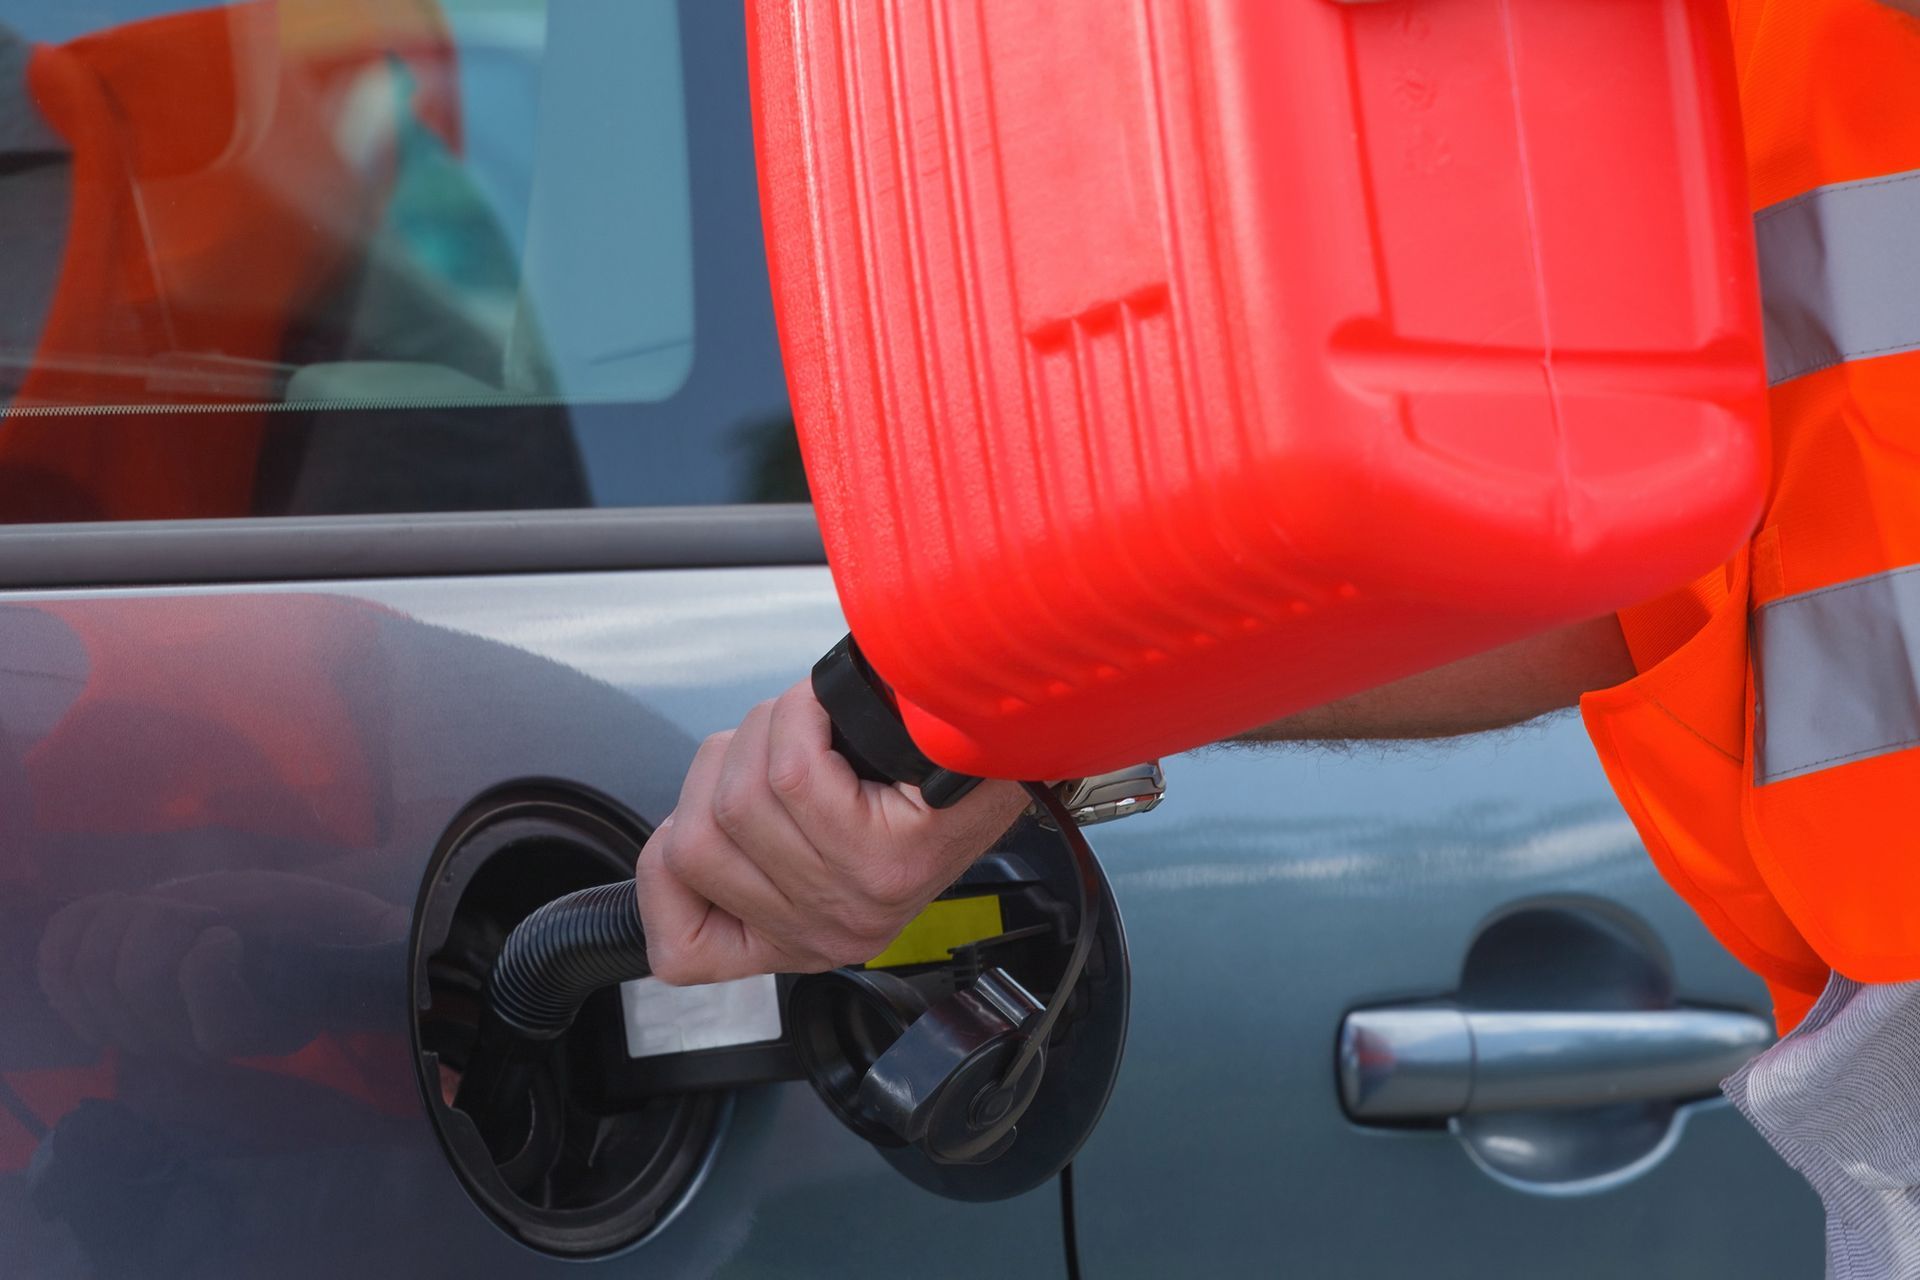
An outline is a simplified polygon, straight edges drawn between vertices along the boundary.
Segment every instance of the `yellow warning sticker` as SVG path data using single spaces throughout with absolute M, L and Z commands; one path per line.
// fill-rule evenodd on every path
M 1003 933 L 1001 905 L 998 895 L 937 900 L 911 921 L 887 949 L 866 964 L 866 968 L 888 968 L 947 961 L 951 949 Z

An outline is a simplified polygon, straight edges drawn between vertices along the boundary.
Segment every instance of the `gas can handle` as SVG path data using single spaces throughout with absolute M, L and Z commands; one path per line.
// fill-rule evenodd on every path
M 848 761 L 858 776 L 871 781 L 906 783 L 918 787 L 930 808 L 947 808 L 969 793 L 982 779 L 936 766 L 913 742 L 884 681 L 867 662 L 851 635 L 846 635 L 813 666 L 811 681 L 814 693 L 833 723 L 832 747 Z

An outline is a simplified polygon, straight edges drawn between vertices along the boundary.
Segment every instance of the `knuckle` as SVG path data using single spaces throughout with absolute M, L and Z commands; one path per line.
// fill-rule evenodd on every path
M 645 840 L 637 857 L 635 872 L 637 901 L 644 911 L 650 900 L 649 883 L 666 868 L 666 851 L 676 843 L 682 832 L 681 815 L 676 811 Z
M 768 766 L 768 783 L 772 790 L 783 799 L 794 800 L 805 793 L 810 773 L 810 761 L 805 753 L 788 745 L 777 746 L 770 752 Z
M 665 842 L 658 850 L 659 866 L 670 876 L 684 884 L 699 874 L 703 860 L 700 848 L 694 840 L 687 838 L 690 833 L 680 831 L 680 838 Z
M 739 778 L 727 777 L 715 789 L 711 804 L 711 820 L 721 833 L 737 839 L 744 834 L 751 822 L 754 807 L 754 798 L 749 788 Z

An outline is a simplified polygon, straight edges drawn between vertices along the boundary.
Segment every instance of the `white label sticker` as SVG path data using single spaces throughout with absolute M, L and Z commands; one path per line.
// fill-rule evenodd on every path
M 701 986 L 672 986 L 652 977 L 622 983 L 621 992 L 629 1057 L 636 1058 L 773 1041 L 781 1036 L 781 1019 L 776 978 L 771 974 Z

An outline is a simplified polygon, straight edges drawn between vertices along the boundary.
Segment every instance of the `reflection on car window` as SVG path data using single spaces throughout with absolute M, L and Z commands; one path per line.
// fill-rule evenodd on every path
M 804 497 L 769 316 L 752 174 L 740 6 L 691 0 L 251 0 L 199 6 L 162 0 L 0 0 L 0 256 L 9 284 L 0 306 L 0 521 L 774 500 Z

